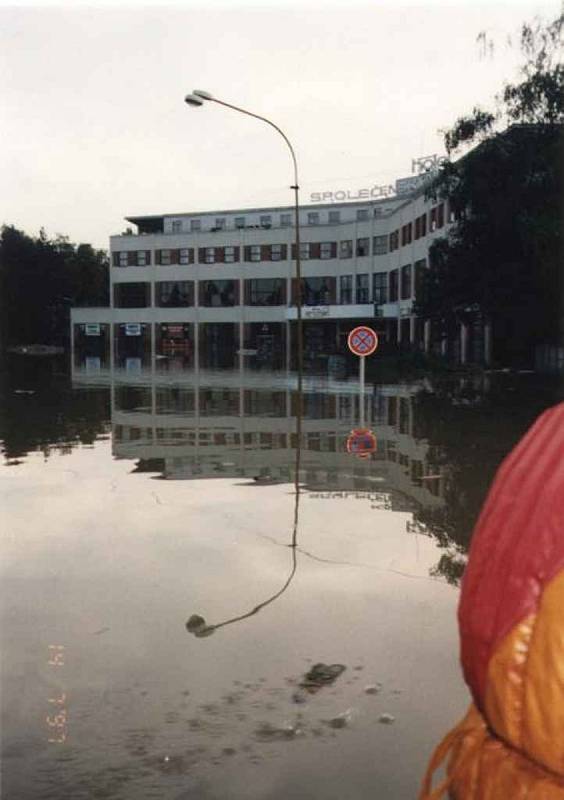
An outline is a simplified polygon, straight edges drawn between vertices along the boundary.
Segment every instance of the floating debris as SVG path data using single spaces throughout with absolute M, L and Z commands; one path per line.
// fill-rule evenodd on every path
M 255 735 L 258 740 L 262 742 L 292 740 L 303 733 L 299 719 L 292 723 L 288 722 L 280 726 L 275 726 L 267 722 L 261 724 L 255 731 Z
M 364 692 L 369 695 L 374 695 L 378 694 L 381 690 L 381 684 L 370 684 L 365 687 Z
M 299 685 L 310 693 L 314 693 L 324 686 L 332 684 L 345 670 L 347 666 L 340 664 L 335 664 L 329 665 L 322 663 L 316 663 L 306 674 Z
M 346 711 L 339 714 L 328 721 L 329 726 L 335 729 L 341 729 L 346 727 L 349 725 L 352 718 L 352 709 L 347 709 Z
M 393 724 L 395 721 L 395 717 L 390 714 L 386 713 L 382 713 L 384 714 L 381 714 L 378 720 L 381 724 Z

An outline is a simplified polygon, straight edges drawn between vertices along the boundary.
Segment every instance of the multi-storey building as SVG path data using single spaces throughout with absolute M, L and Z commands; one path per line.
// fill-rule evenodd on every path
M 254 355 L 270 365 L 289 365 L 295 336 L 297 285 L 295 274 L 295 220 L 293 207 L 258 208 L 169 214 L 125 218 L 133 226 L 110 238 L 110 309 L 72 309 L 73 344 L 75 353 L 99 352 L 117 358 L 181 355 L 192 366 L 232 366 L 240 354 Z M 301 262 L 305 357 L 310 360 L 344 352 L 347 333 L 355 324 L 369 323 L 379 331 L 383 343 L 429 349 L 430 325 L 416 318 L 413 309 L 421 274 L 427 265 L 430 244 L 452 222 L 447 204 L 427 197 L 421 183 L 414 190 L 375 200 L 302 206 L 300 213 Z

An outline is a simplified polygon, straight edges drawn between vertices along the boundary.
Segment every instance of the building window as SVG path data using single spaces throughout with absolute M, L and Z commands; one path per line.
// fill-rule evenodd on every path
M 328 213 L 328 220 L 330 224 L 336 224 L 340 223 L 340 211 L 338 210 L 330 210 Z
M 390 270 L 389 277 L 389 298 L 390 302 L 397 302 L 398 298 L 398 269 Z
M 282 227 L 291 227 L 292 225 L 292 215 L 287 213 L 283 214 L 281 214 L 280 219 L 281 228 Z
M 286 279 L 277 278 L 275 279 L 258 279 L 245 281 L 246 304 L 253 306 L 274 306 L 286 304 Z
M 434 232 L 436 230 L 437 226 L 437 208 L 435 207 L 430 210 L 429 221 L 429 228 L 430 232 Z
M 226 246 L 224 249 L 224 263 L 233 263 L 236 259 L 235 247 L 231 246 Z
M 444 203 L 440 203 L 437 208 L 437 228 L 441 229 L 444 225 L 444 216 L 445 218 L 444 209 Z
M 368 237 L 364 238 L 357 239 L 356 248 L 356 255 L 360 257 L 369 255 L 369 241 L 370 241 Z
M 330 242 L 322 242 L 320 245 L 320 259 L 325 260 L 330 259 L 335 257 L 336 243 Z
M 373 302 L 376 304 L 383 304 L 387 302 L 387 292 L 388 276 L 386 272 L 382 272 L 373 274 Z
M 310 243 L 302 243 L 304 242 L 300 243 L 300 259 L 303 260 L 308 260 L 310 257 Z
M 401 242 L 403 246 L 410 244 L 412 240 L 412 222 L 402 226 L 401 233 Z
M 283 255 L 285 258 L 285 247 L 280 244 L 272 244 L 271 247 L 271 261 L 279 261 L 283 259 Z
M 160 253 L 160 258 L 158 263 L 162 265 L 171 265 L 172 262 L 171 257 L 171 249 L 163 249 L 156 252 Z
M 302 298 L 304 305 L 312 306 L 323 305 L 328 305 L 336 302 L 336 278 L 332 277 L 309 277 L 302 279 Z
M 201 220 L 197 219 L 191 219 L 190 222 L 190 231 L 192 232 L 196 232 L 201 230 Z
M 158 282 L 155 284 L 156 298 L 156 305 L 160 307 L 188 307 L 193 305 L 193 281 L 167 281 L 165 282 Z
M 390 252 L 392 252 L 397 249 L 398 249 L 399 245 L 399 229 L 389 234 L 389 248 Z
M 172 220 L 172 233 L 180 233 L 182 230 L 182 221 L 180 220 Z
M 357 304 L 369 303 L 369 274 L 358 274 L 356 277 L 356 300 Z
M 344 259 L 352 257 L 353 251 L 353 246 L 352 240 L 345 240 L 340 242 L 340 258 Z
M 200 291 L 199 298 L 200 305 L 204 307 L 231 307 L 238 304 L 238 290 L 239 282 L 232 280 L 218 280 L 214 281 L 201 281 L 199 287 Z
M 374 208 L 373 213 L 374 217 L 380 217 L 383 215 L 384 209 L 380 206 L 378 206 Z
M 212 264 L 216 262 L 216 255 L 215 248 L 211 247 L 207 247 L 209 248 L 204 248 L 204 263 L 208 264 Z
M 118 283 L 114 285 L 114 305 L 118 308 L 145 308 L 150 306 L 150 283 Z
M 406 265 L 401 268 L 401 299 L 409 299 L 411 296 L 411 265 Z
M 136 256 L 137 266 L 145 266 L 150 264 L 150 251 L 137 251 Z
M 388 253 L 388 239 L 387 235 L 382 235 L 378 236 L 373 236 L 373 255 L 382 255 Z
M 320 220 L 320 216 L 318 212 L 309 212 L 307 215 L 307 221 L 308 225 L 318 225 Z
M 214 227 L 216 231 L 220 231 L 225 229 L 226 225 L 226 219 L 224 218 L 216 218 Z
M 353 288 L 352 279 L 352 275 L 341 275 L 340 278 L 340 304 L 352 304 L 353 300 L 352 293 Z
M 187 265 L 191 263 L 191 257 L 190 259 L 191 254 L 189 248 L 184 248 L 179 250 L 179 263 L 182 265 Z
M 249 260 L 252 262 L 260 262 L 261 258 L 261 245 L 252 245 L 249 249 Z
M 424 258 L 415 262 L 414 267 L 415 294 L 415 298 L 421 299 L 422 295 L 423 286 L 425 269 L 426 269 L 426 261 Z
M 235 217 L 234 224 L 236 229 L 244 229 L 246 224 L 246 222 L 245 217 Z
M 365 221 L 369 219 L 369 211 L 366 209 L 357 209 L 356 216 L 357 221 Z
M 127 251 L 123 251 L 118 254 L 118 265 L 121 267 L 125 267 L 129 265 L 129 255 Z
M 272 219 L 271 215 L 261 215 L 260 218 L 260 226 L 266 228 L 270 228 L 272 224 Z

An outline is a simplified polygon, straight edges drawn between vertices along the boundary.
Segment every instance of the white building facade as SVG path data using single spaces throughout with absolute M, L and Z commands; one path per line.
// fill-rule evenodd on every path
M 71 318 L 73 353 L 103 351 L 119 358 L 144 351 L 162 356 L 181 355 L 193 366 L 231 366 L 240 353 L 255 354 L 272 365 L 289 366 L 294 349 L 297 287 L 295 276 L 295 213 L 293 207 L 272 207 L 128 217 L 131 228 L 110 238 L 110 307 L 73 309 Z M 300 210 L 301 268 L 305 350 L 306 360 L 344 353 L 347 334 L 355 324 L 367 323 L 378 330 L 384 345 L 429 349 L 430 326 L 417 319 L 413 309 L 422 272 L 428 265 L 429 246 L 437 236 L 443 236 L 452 219 L 447 203 L 426 197 L 422 183 L 406 194 L 394 194 L 380 199 L 303 205 Z

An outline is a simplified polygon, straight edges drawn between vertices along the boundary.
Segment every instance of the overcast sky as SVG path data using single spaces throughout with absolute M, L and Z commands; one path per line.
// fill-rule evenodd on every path
M 146 4 L 119 2 L 58 4 L 12 2 L 9 6 L 0 0 L 0 153 L 1 165 L 0 220 L 35 235 L 43 225 L 50 236 L 59 233 L 106 248 L 109 235 L 124 229 L 124 215 L 237 208 L 290 203 L 291 164 L 282 139 L 267 125 L 214 105 L 192 110 L 182 99 L 193 88 L 207 89 L 218 97 L 269 117 L 287 132 L 297 151 L 304 204 L 312 191 L 368 188 L 411 174 L 411 158 L 444 152 L 440 131 L 477 104 L 488 106 L 505 81 L 515 78 L 520 57 L 517 47 L 507 47 L 508 34 L 516 41 L 520 24 L 538 14 L 551 19 L 559 13 L 560 0 L 517 0 L 479 5 L 471 0 L 421 0 L 363 3 L 323 0 L 257 2 L 253 5 L 235 0 Z M 483 29 L 496 44 L 493 55 L 485 54 L 475 39 Z

